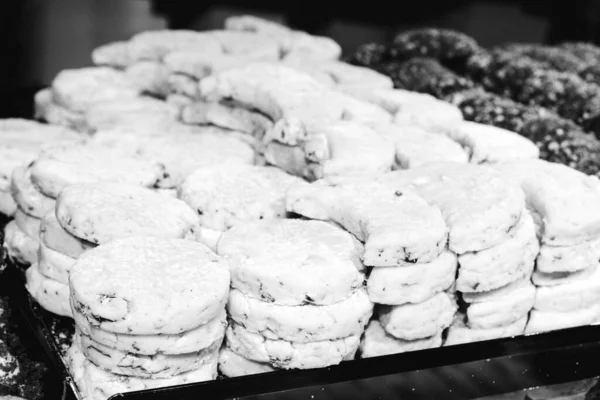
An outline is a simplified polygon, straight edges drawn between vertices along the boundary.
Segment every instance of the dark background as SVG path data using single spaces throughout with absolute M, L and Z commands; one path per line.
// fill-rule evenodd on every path
M 491 46 L 511 41 L 532 42 L 553 42 L 568 40 L 600 41 L 600 0 L 504 0 L 490 1 L 416 0 L 336 2 L 322 0 L 318 2 L 264 1 L 138 0 L 7 0 L 0 3 L 0 116 L 6 116 L 17 102 L 30 102 L 30 92 L 48 84 L 60 69 L 90 65 L 90 52 L 96 46 L 109 41 L 125 39 L 142 30 L 168 28 L 214 29 L 222 27 L 223 21 L 229 15 L 251 13 L 273 19 L 313 33 L 331 36 L 339 42 L 347 53 L 366 41 L 384 40 L 400 30 L 420 26 L 433 26 L 457 29 L 473 36 L 484 46 Z

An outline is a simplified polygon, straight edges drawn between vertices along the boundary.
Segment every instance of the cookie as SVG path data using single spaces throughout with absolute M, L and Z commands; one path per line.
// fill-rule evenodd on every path
M 600 255 L 600 238 L 596 238 L 577 245 L 571 246 L 555 246 L 541 245 L 540 252 L 536 260 L 536 270 L 540 272 L 549 274 L 556 273 L 576 272 L 597 265 Z
M 217 252 L 218 243 L 220 239 L 223 234 L 223 232 L 215 230 L 201 226 L 200 226 L 195 229 L 194 236 L 194 240 L 195 240 L 205 245 L 210 248 L 213 252 Z
M 432 205 L 439 207 L 450 230 L 448 248 L 459 255 L 471 251 L 478 251 L 490 248 L 504 242 L 510 235 L 510 231 L 518 222 L 525 207 L 525 197 L 519 185 L 508 179 L 491 167 L 461 163 L 433 162 L 418 168 L 396 171 L 385 175 L 380 178 L 383 184 L 388 186 L 390 193 L 410 188 Z
M 12 193 L 8 190 L 0 190 L 0 214 L 9 217 L 13 215 L 16 211 L 18 207 L 13 198 Z
M 33 239 L 37 240 L 39 239 L 40 229 L 41 220 L 26 214 L 22 209 L 18 208 L 17 209 L 14 214 L 14 219 L 18 227 L 28 236 Z
M 186 106 L 182 109 L 181 118 L 184 123 L 204 125 L 214 125 L 223 128 L 241 132 L 248 134 L 258 139 L 262 139 L 266 132 L 273 128 L 273 122 L 265 116 L 255 111 L 249 110 L 236 105 L 224 103 L 194 101 Z
M 376 176 L 391 171 L 395 161 L 395 153 L 393 145 L 390 140 L 376 130 L 365 124 L 352 121 L 339 121 L 339 122 L 324 124 L 315 129 L 306 141 L 301 141 L 300 146 L 304 153 L 304 164 L 300 173 L 305 179 L 312 180 L 335 178 L 339 176 Z M 275 153 L 278 148 L 270 148 L 272 141 L 264 139 L 265 147 L 264 155 L 267 162 L 283 169 L 290 173 L 294 173 L 296 167 L 292 170 L 286 168 L 286 164 L 278 165 L 279 158 Z
M 595 324 L 600 320 L 600 305 L 596 303 L 588 307 L 566 312 L 546 311 L 542 311 L 534 309 L 531 311 L 528 324 L 527 323 L 526 333 L 536 333 L 545 332 Z
M 187 130 L 160 137 L 149 138 L 141 143 L 137 151 L 138 155 L 145 159 L 157 161 L 164 165 L 166 170 L 165 176 L 158 182 L 158 186 L 164 188 L 173 188 L 180 184 L 190 174 L 198 168 L 224 164 L 231 165 L 250 165 L 254 163 L 255 152 L 252 146 L 238 137 L 235 133 L 215 127 L 197 127 L 187 126 Z
M 443 250 L 446 244 L 448 231 L 440 211 L 437 207 L 432 206 L 411 190 L 389 191 L 387 187 L 378 182 L 345 182 L 334 186 L 322 182 L 294 186 L 288 190 L 286 202 L 288 210 L 309 218 L 336 222 L 353 234 L 361 241 L 365 243 L 364 264 L 368 266 L 401 266 L 410 263 L 424 263 L 434 261 Z
M 69 284 L 69 274 L 76 260 L 76 259 L 67 256 L 49 248 L 42 243 L 40 243 L 38 254 L 38 264 L 39 272 L 46 277 L 67 285 Z
M 525 332 L 525 327 L 529 318 L 526 316 L 509 325 L 500 327 L 485 329 L 473 329 L 468 327 L 465 322 L 464 315 L 458 315 L 448 330 L 447 336 L 443 346 L 457 345 L 460 344 L 491 340 L 496 339 L 521 335 Z
M 596 264 L 587 268 L 573 272 L 561 272 L 545 273 L 536 269 L 533 273 L 532 278 L 532 282 L 537 286 L 543 287 L 548 286 L 554 286 L 568 284 L 578 281 L 589 279 L 596 274 L 598 267 Z
M 169 378 L 180 374 L 197 370 L 211 363 L 214 355 L 218 352 L 223 340 L 223 336 L 206 348 L 196 352 L 176 355 L 168 355 L 158 354 L 146 356 L 119 351 L 95 342 L 77 330 L 76 335 L 85 356 L 93 363 L 104 370 L 120 375 L 143 378 Z
M 219 372 L 226 377 L 232 378 L 236 377 L 261 374 L 275 371 L 278 370 L 269 364 L 253 361 L 239 355 L 233 351 L 227 346 L 221 348 L 219 355 Z
M 48 213 L 42 218 L 40 226 L 40 241 L 44 246 L 68 257 L 75 259 L 88 250 L 95 247 L 96 245 L 76 237 L 67 232 L 59 223 L 53 210 Z
M 354 65 L 339 61 L 322 62 L 316 62 L 316 66 L 321 70 L 332 76 L 337 85 L 343 87 L 364 87 L 373 90 L 383 89 L 388 90 L 393 88 L 393 83 L 391 78 L 372 69 Z M 292 58 L 288 57 L 283 61 L 290 64 Z
M 227 299 L 230 277 L 226 263 L 203 245 L 189 240 L 140 237 L 118 239 L 84 253 L 77 261 L 70 274 L 70 285 L 74 312 L 82 314 L 90 325 L 110 332 L 129 334 L 179 334 L 206 323 L 219 315 Z M 106 279 L 99 280 L 101 275 Z
M 444 161 L 460 163 L 467 163 L 469 160 L 469 156 L 465 150 L 457 143 L 441 135 L 431 132 L 426 129 L 415 125 L 385 124 L 387 125 L 376 126 L 376 130 L 394 143 L 396 154 L 396 168 L 401 169 L 405 169 L 417 167 L 435 161 Z
M 149 161 L 131 154 L 127 150 L 107 146 L 87 144 L 59 146 L 42 153 L 30 168 L 32 182 L 47 196 L 56 198 L 65 187 L 81 183 L 104 182 L 116 182 L 148 187 L 153 187 L 164 174 L 164 166 L 155 161 Z M 41 216 L 45 215 L 45 211 Z
M 41 218 L 47 213 L 55 208 L 55 199 L 41 192 L 32 181 L 31 170 L 23 166 L 15 168 L 12 174 L 11 185 L 11 192 L 15 201 L 21 210 L 30 215 L 37 218 Z
M 257 333 L 269 339 L 276 340 L 283 340 L 303 343 L 326 340 L 333 340 L 354 335 L 360 335 L 372 314 L 373 310 L 373 305 L 368 298 L 365 290 L 359 289 L 345 299 L 337 303 L 324 306 L 314 305 L 292 306 L 283 306 L 258 300 L 244 294 L 236 289 L 230 291 L 227 308 L 230 318 L 250 331 Z
M 72 313 L 69 301 L 69 286 L 43 276 L 38 269 L 38 265 L 34 263 L 26 270 L 26 288 L 32 297 L 45 309 L 55 314 L 67 317 L 72 317 Z
M 487 291 L 473 292 L 464 292 L 460 293 L 463 300 L 468 305 L 472 303 L 477 303 L 498 300 L 511 296 L 513 292 L 515 292 L 525 287 L 530 286 L 531 280 L 529 276 L 517 280 L 499 288 L 493 289 Z
M 533 221 L 529 212 L 524 212 L 519 222 L 510 232 L 507 240 L 491 248 L 477 252 L 470 252 L 459 255 L 458 259 L 459 267 L 456 283 L 458 290 L 464 293 L 483 292 L 499 288 L 524 276 L 531 276 L 539 246 Z
M 104 400 L 115 394 L 147 389 L 153 389 L 158 388 L 212 380 L 217 377 L 217 371 L 218 355 L 215 353 L 211 362 L 197 370 L 164 379 L 148 379 L 122 376 L 113 374 L 102 369 L 95 365 L 84 356 L 80 348 L 80 346 L 76 340 L 67 352 L 66 360 L 70 373 L 79 391 L 86 399 L 95 400 Z
M 202 168 L 196 170 L 188 176 L 178 189 L 179 198 L 185 202 L 199 214 L 200 224 L 204 227 L 219 231 L 224 231 L 243 222 L 284 218 L 288 215 L 285 208 L 285 192 L 291 186 L 302 182 L 302 180 L 273 167 L 263 167 L 248 165 L 216 165 Z
M 345 231 L 327 223 L 319 221 L 289 220 L 263 220 L 235 226 L 221 237 L 218 244 L 218 254 L 229 258 L 232 288 L 239 290 L 246 296 L 276 305 L 331 305 L 343 301 L 359 288 L 363 287 L 364 277 L 362 272 L 364 268 L 361 262 L 362 246 L 353 236 Z
M 414 304 L 406 304 L 398 306 L 380 306 L 377 311 L 381 325 L 386 332 L 398 339 L 411 340 L 421 339 L 433 336 L 437 334 L 449 326 L 454 319 L 457 309 L 456 303 L 447 293 L 440 293 L 422 303 Z
M 448 251 L 444 251 L 438 258 L 429 263 L 422 263 L 396 267 L 377 267 L 372 269 L 367 280 L 367 288 L 370 300 L 376 303 L 380 304 L 397 305 L 408 303 L 420 303 L 449 288 L 454 283 L 457 267 L 457 256 Z
M 130 39 L 128 47 L 129 53 L 132 59 L 136 61 L 142 60 L 161 61 L 166 54 L 175 51 L 183 51 L 185 50 L 196 51 L 201 48 L 203 53 L 213 54 L 217 55 L 223 52 L 221 44 L 207 32 L 202 32 L 187 30 L 155 30 L 151 31 L 146 31 L 136 34 Z
M 600 304 L 600 268 L 595 268 L 591 275 L 584 279 L 575 279 L 559 285 L 545 286 L 538 286 L 536 294 L 534 308 L 539 311 L 558 312 L 574 312 L 581 309 L 588 308 L 596 304 Z
M 104 66 L 109 66 L 115 68 L 126 68 L 131 62 L 128 49 L 128 41 L 115 41 L 96 47 L 91 54 L 92 61 L 95 65 Z
M 432 96 L 427 94 L 414 92 L 401 89 L 367 89 L 362 87 L 356 88 L 342 88 L 345 92 L 357 98 L 382 107 L 390 113 L 394 115 L 394 122 L 403 126 L 415 126 L 436 132 L 460 124 L 463 120 L 463 115 L 459 108 L 449 103 L 439 100 Z
M 166 66 L 159 62 L 147 61 L 139 61 L 127 66 L 124 72 L 126 77 L 139 92 L 141 93 L 164 97 L 170 92 L 169 77 L 170 73 Z
M 169 238 L 179 238 L 190 237 L 198 222 L 196 215 L 185 203 L 180 200 L 163 195 L 142 187 L 115 183 L 75 184 L 63 190 L 57 201 L 56 216 L 61 226 L 72 235 L 91 243 L 98 244 L 106 243 L 115 239 L 133 236 L 151 236 Z
M 169 53 L 164 57 L 163 62 L 172 74 L 182 75 L 195 80 L 197 87 L 198 81 L 212 74 L 225 69 L 243 66 L 251 62 L 262 60 L 244 55 L 214 54 L 195 51 L 175 51 Z
M 4 229 L 4 241 L 3 246 L 9 258 L 12 260 L 25 265 L 30 265 L 37 262 L 37 255 L 39 243 L 37 240 L 30 237 L 19 228 L 14 220 L 6 225 Z
M 473 329 L 488 329 L 511 325 L 526 316 L 533 307 L 536 296 L 536 287 L 527 280 L 521 280 L 519 284 L 514 286 L 509 292 L 504 295 L 497 295 L 484 301 L 480 301 L 469 304 L 466 310 L 467 320 L 468 326 Z
M 495 163 L 518 159 L 537 159 L 539 156 L 539 150 L 533 142 L 526 138 L 514 132 L 494 126 L 481 124 L 475 122 L 465 121 L 442 132 L 470 151 L 470 156 L 469 161 L 474 164 Z
M 541 232 L 541 242 L 546 245 L 557 246 L 573 246 L 600 237 L 600 211 L 596 206 L 600 200 L 600 181 L 595 177 L 584 174 L 564 165 L 552 163 L 541 160 L 516 160 L 509 163 L 496 164 L 496 168 L 505 176 L 520 184 L 527 198 L 528 209 L 537 215 L 536 219 L 543 222 Z
M 150 97 L 139 97 L 100 102 L 89 106 L 85 112 L 85 118 L 89 130 L 93 132 L 103 130 L 118 128 L 130 130 L 144 135 L 151 134 L 164 134 L 164 130 L 168 128 L 174 124 L 178 116 L 179 112 L 178 108 L 166 102 Z
M 183 95 L 192 99 L 196 99 L 198 96 L 198 81 L 193 78 L 183 74 L 174 73 L 169 73 L 167 80 L 168 93 L 171 93 Z
M 62 126 L 81 132 L 87 132 L 87 126 L 84 114 L 79 112 L 72 111 L 54 102 L 52 92 L 50 88 L 46 88 L 37 92 L 34 96 L 34 118 L 48 122 L 50 124 Z
M 305 369 L 325 367 L 331 365 L 339 364 L 340 362 L 353 359 L 360 343 L 360 335 L 355 335 L 335 340 L 315 341 L 300 343 L 268 339 L 258 334 L 252 332 L 235 322 L 228 327 L 226 335 L 226 345 L 233 351 L 239 355 L 250 360 L 262 363 L 268 363 L 276 368 L 289 369 Z
M 381 325 L 379 321 L 372 319 L 366 329 L 360 345 L 360 358 L 366 358 L 377 357 L 386 355 L 410 352 L 433 348 L 441 347 L 442 343 L 442 330 L 430 337 L 413 340 L 408 340 L 398 339 L 386 332 Z
M 266 34 L 262 34 L 258 32 L 244 32 L 229 30 L 213 30 L 209 34 L 217 40 L 221 45 L 225 54 L 237 57 L 250 57 L 255 60 L 271 61 L 275 62 L 279 60 L 281 51 L 280 42 L 271 36 Z
M 75 313 L 74 318 L 81 333 L 90 338 L 92 341 L 123 353 L 153 356 L 158 354 L 173 355 L 193 353 L 209 347 L 215 342 L 221 340 L 224 336 L 227 325 L 226 313 L 223 309 L 217 316 L 205 324 L 180 334 L 172 335 L 134 335 L 113 333 L 91 325 L 81 314 Z
M 59 72 L 52 82 L 51 86 L 53 98 L 58 104 L 74 112 L 84 112 L 88 106 L 96 102 L 113 100 L 121 98 L 129 98 L 137 96 L 139 92 L 123 72 L 117 71 L 108 67 L 86 67 L 77 69 L 66 69 Z

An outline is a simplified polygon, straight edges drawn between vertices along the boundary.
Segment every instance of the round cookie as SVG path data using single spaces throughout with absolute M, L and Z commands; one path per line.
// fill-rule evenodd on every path
M 420 263 L 396 267 L 376 267 L 372 269 L 367 281 L 367 288 L 371 301 L 378 304 L 397 305 L 408 303 L 420 303 L 449 288 L 455 280 L 457 265 L 457 256 L 451 252 L 445 250 L 438 258 L 429 263 Z
M 80 239 L 97 244 L 103 244 L 115 239 L 133 236 L 149 236 L 171 238 L 191 237 L 195 228 L 198 224 L 197 216 L 184 202 L 138 186 L 114 183 L 74 184 L 63 191 L 57 200 L 56 216 L 60 224 L 66 231 Z
M 322 221 L 290 220 L 278 220 L 258 221 L 237 225 L 224 234 L 218 242 L 218 254 L 229 258 L 232 286 L 249 297 L 280 305 L 302 305 L 306 304 L 329 305 L 342 301 L 350 296 L 352 292 L 363 285 L 364 277 L 361 271 L 365 268 L 361 263 L 362 245 L 352 235 L 341 229 Z
M 27 214 L 19 207 L 18 207 L 14 215 L 14 219 L 18 227 L 28 236 L 33 239 L 38 240 L 40 233 L 40 229 L 41 219 L 33 217 Z
M 360 354 L 361 358 L 377 357 L 391 354 L 395 354 L 423 350 L 442 346 L 442 330 L 430 337 L 414 340 L 406 340 L 398 339 L 389 334 L 384 330 L 379 321 L 372 319 L 366 329 L 360 345 Z
M 462 298 L 467 305 L 473 303 L 477 303 L 497 300 L 502 299 L 509 296 L 514 292 L 524 287 L 528 287 L 531 283 L 531 279 L 528 277 L 524 277 L 500 288 L 487 291 L 483 292 L 467 292 L 461 293 Z
M 4 241 L 3 246 L 6 250 L 8 257 L 12 260 L 22 264 L 29 265 L 37 262 L 37 257 L 39 242 L 25 234 L 17 225 L 15 221 L 13 220 L 6 225 L 4 231 Z
M 317 341 L 305 343 L 298 343 L 281 340 L 272 340 L 251 332 L 242 326 L 234 323 L 228 327 L 226 335 L 226 343 L 234 352 L 250 360 L 263 363 L 268 363 L 277 368 L 288 369 L 305 369 L 325 367 L 331 365 L 339 364 L 340 362 L 353 359 L 360 343 L 360 335 L 355 335 L 335 340 Z
M 552 312 L 569 312 L 587 308 L 600 303 L 600 268 L 595 268 L 592 275 L 585 279 L 573 280 L 570 282 L 559 285 L 547 286 L 541 286 L 537 288 L 534 307 L 536 310 Z
M 533 273 L 532 278 L 532 282 L 537 286 L 554 286 L 568 284 L 577 281 L 588 279 L 596 274 L 598 267 L 597 265 L 593 265 L 584 269 L 571 272 L 561 272 L 545 273 L 536 269 Z
M 149 356 L 160 354 L 174 355 L 197 352 L 202 349 L 209 347 L 216 341 L 223 338 L 227 324 L 226 311 L 222 310 L 219 315 L 206 323 L 194 329 L 175 335 L 133 335 L 113 333 L 91 325 L 80 313 L 73 313 L 78 328 L 81 332 L 95 342 L 118 351 L 133 354 L 139 354 Z
M 54 79 L 51 86 L 53 98 L 58 104 L 74 112 L 83 112 L 92 104 L 98 102 L 115 100 L 121 98 L 127 98 L 136 97 L 139 93 L 132 83 L 126 77 L 123 72 L 107 67 L 88 67 L 76 69 L 66 69 L 59 72 Z
M 525 333 L 530 333 L 549 332 L 549 331 L 565 329 L 581 326 L 591 325 L 600 322 L 600 304 L 593 304 L 591 306 L 567 312 L 545 311 L 541 311 L 534 309 L 531 312 Z
M 379 321 L 384 330 L 391 335 L 399 339 L 410 340 L 422 339 L 433 336 L 437 334 L 447 327 L 453 322 L 457 308 L 456 302 L 446 293 L 442 292 L 427 300 L 421 303 L 415 304 L 406 304 L 398 306 L 382 306 L 378 309 Z
M 509 325 L 526 316 L 533 307 L 536 296 L 536 287 L 528 280 L 523 280 L 505 294 L 485 301 L 477 302 L 470 304 L 466 310 L 467 322 L 470 328 L 477 329 L 486 329 L 500 327 Z
M 0 190 L 0 213 L 8 217 L 12 216 L 15 212 L 17 208 L 17 205 L 10 190 Z
M 56 198 L 65 187 L 81 183 L 104 182 L 114 182 L 148 187 L 152 187 L 164 176 L 164 166 L 135 156 L 125 149 L 116 147 L 88 144 L 58 146 L 43 152 L 31 166 L 31 179 L 40 190 L 48 196 Z
M 86 400 L 105 400 L 114 394 L 123 393 L 140 390 L 150 389 L 212 380 L 217 377 L 217 370 L 218 356 L 215 352 L 211 361 L 200 369 L 165 379 L 149 379 L 121 376 L 113 374 L 98 367 L 88 360 L 81 351 L 79 343 L 75 341 L 68 351 L 66 358 L 70 373 L 80 392 L 85 396 Z
M 69 274 L 76 260 L 76 259 L 67 256 L 49 248 L 44 243 L 40 243 L 38 254 L 38 264 L 39 272 L 46 277 L 67 285 L 69 285 Z
M 93 341 L 88 337 L 77 332 L 79 342 L 83 353 L 92 363 L 105 370 L 120 375 L 144 378 L 169 378 L 180 374 L 197 370 L 210 363 L 222 344 L 223 337 L 219 338 L 208 347 L 193 353 L 174 355 L 157 354 L 153 355 L 141 355 L 122 352 L 100 344 Z
M 536 260 L 536 269 L 541 272 L 545 273 L 566 272 L 573 272 L 582 270 L 591 266 L 597 265 L 600 258 L 600 238 L 584 242 L 583 243 L 571 246 L 555 246 L 541 245 L 540 252 Z
M 227 308 L 230 318 L 250 331 L 258 333 L 266 338 L 274 340 L 280 339 L 300 343 L 338 339 L 354 335 L 360 335 L 372 314 L 373 305 L 368 298 L 366 291 L 361 289 L 355 291 L 352 295 L 338 303 L 322 306 L 314 305 L 292 306 L 286 306 L 269 303 L 247 296 L 238 290 L 234 289 L 230 293 Z
M 179 197 L 200 214 L 201 225 L 214 230 L 224 231 L 242 222 L 281 218 L 286 217 L 285 194 L 288 188 L 304 181 L 273 167 L 264 167 L 249 165 L 216 165 L 198 169 L 188 176 L 179 188 Z
M 219 355 L 219 370 L 221 374 L 229 378 L 259 374 L 277 371 L 277 369 L 267 363 L 264 363 L 253 361 L 239 355 L 233 351 L 227 346 L 221 348 Z
M 45 277 L 39 271 L 37 264 L 34 264 L 26 270 L 26 277 L 27 281 L 25 286 L 33 298 L 45 309 L 55 314 L 68 317 L 72 317 L 72 312 L 69 303 L 69 286 Z
M 40 226 L 40 242 L 44 244 L 46 247 L 71 258 L 77 258 L 86 251 L 95 247 L 96 245 L 78 238 L 72 235 L 61 226 L 56 217 L 54 210 L 48 213 L 42 218 Z
M 11 179 L 11 192 L 18 206 L 26 213 L 37 218 L 41 218 L 49 211 L 54 209 L 55 205 L 55 199 L 47 196 L 38 190 L 32 181 L 30 170 L 23 166 L 14 169 Z
M 496 339 L 520 335 L 524 333 L 528 318 L 526 315 L 512 324 L 505 326 L 487 329 L 471 329 L 465 324 L 465 315 L 458 315 L 454 322 L 449 328 L 444 346 L 455 345 Z
M 217 165 L 229 164 L 253 165 L 256 156 L 253 147 L 248 143 L 241 139 L 249 136 L 237 132 L 224 130 L 213 126 L 209 127 L 188 126 L 184 125 L 170 135 L 165 135 L 149 138 L 140 144 L 136 154 L 146 159 L 160 162 L 165 166 L 166 174 L 158 183 L 159 187 L 168 188 L 179 186 L 187 176 L 197 169 Z
M 110 332 L 128 334 L 178 334 L 191 330 L 216 318 L 224 307 L 229 289 L 230 276 L 226 263 L 202 244 L 187 240 L 144 237 L 133 237 L 125 239 L 118 239 L 84 253 L 76 262 L 70 274 L 71 298 L 74 312 L 82 315 L 91 325 Z
M 539 250 L 539 243 L 536 235 L 534 222 L 530 214 L 525 212 L 516 227 L 511 231 L 509 239 L 497 246 L 478 252 L 472 252 L 459 255 L 458 259 L 459 267 L 457 281 L 457 290 L 465 293 L 478 292 L 485 292 L 502 287 L 525 276 L 530 276 Z

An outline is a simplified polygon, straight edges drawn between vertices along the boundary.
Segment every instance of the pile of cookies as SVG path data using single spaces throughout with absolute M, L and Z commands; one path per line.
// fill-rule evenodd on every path
M 273 368 L 300 369 L 323 367 L 353 359 L 365 326 L 372 314 L 373 306 L 364 287 L 364 267 L 361 262 L 362 246 L 353 236 L 338 228 L 323 222 L 286 219 L 275 219 L 237 225 L 224 234 L 218 243 L 218 253 L 228 259 L 231 272 L 231 287 L 227 308 L 231 321 L 226 333 L 226 348 L 223 353 L 221 371 L 226 377 L 265 371 L 265 363 Z M 238 368 L 232 358 L 246 359 Z
M 190 240 L 149 237 L 136 237 L 124 239 L 117 239 L 88 251 L 77 260 L 70 273 L 70 300 L 76 324 L 74 341 L 68 353 L 74 380 L 85 399 L 104 400 L 117 393 L 210 380 L 217 377 L 218 354 L 227 326 L 225 307 L 229 290 L 230 274 L 223 260 L 203 245 Z
M 46 309 L 58 315 L 73 317 L 73 311 L 69 301 L 69 279 L 72 268 L 81 255 L 98 245 L 107 243 L 116 239 L 134 236 L 143 236 L 173 238 L 192 238 L 198 223 L 196 215 L 186 204 L 179 200 L 140 186 L 131 184 L 106 182 L 72 184 L 62 190 L 56 201 L 56 207 L 44 217 L 40 236 L 39 259 L 26 272 L 28 292 Z M 129 177 L 133 178 L 137 171 L 131 168 Z

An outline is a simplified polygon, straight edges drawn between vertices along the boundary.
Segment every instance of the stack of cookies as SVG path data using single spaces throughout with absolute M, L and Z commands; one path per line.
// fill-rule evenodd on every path
M 230 375 L 257 373 L 274 368 L 290 369 L 295 368 L 303 369 L 329 366 L 354 358 L 365 326 L 371 316 L 373 307 L 364 287 L 363 265 L 360 260 L 362 246 L 352 235 L 326 222 L 285 219 L 275 219 L 237 225 L 224 234 L 218 244 L 218 253 L 228 258 L 231 270 L 231 290 L 227 306 L 231 322 L 226 335 L 226 349 L 222 359 L 222 373 Z
M 105 400 L 113 394 L 216 379 L 218 356 L 227 325 L 225 307 L 229 290 L 230 275 L 226 263 L 202 244 L 187 240 L 145 237 L 132 237 L 125 239 L 118 239 L 86 252 L 77 260 L 70 273 L 70 300 L 76 324 L 76 332 L 73 344 L 68 352 L 69 366 L 79 391 L 89 400 Z
M 113 240 L 133 236 L 143 236 L 173 238 L 191 238 L 197 225 L 197 218 L 193 211 L 184 203 L 176 199 L 139 186 L 120 183 L 101 183 L 73 184 L 61 191 L 56 202 L 56 208 L 48 213 L 42 221 L 38 262 L 27 269 L 27 289 L 42 307 L 56 314 L 72 317 L 72 310 L 69 304 L 69 280 L 70 272 L 77 259 L 90 249 Z
M 28 168 L 20 166 L 30 164 L 35 158 L 39 151 L 54 144 L 73 142 L 80 138 L 73 130 L 45 125 L 36 122 L 17 119 L 0 120 L 0 142 L 2 146 L 2 162 L 0 168 L 0 213 L 8 217 L 14 216 L 15 220 L 9 223 L 5 229 L 5 241 L 4 245 L 10 258 L 14 261 L 27 265 L 35 262 L 36 258 L 40 219 L 49 208 L 53 207 L 52 201 L 39 192 L 31 180 Z
M 131 79 L 122 72 L 108 67 L 88 67 L 84 68 L 63 70 L 54 78 L 50 88 L 44 89 L 35 95 L 35 117 L 51 124 L 65 126 L 78 131 L 87 131 L 85 119 L 85 112 L 93 103 L 139 97 L 140 91 L 134 84 Z
M 537 228 L 537 233 L 541 244 L 532 280 L 536 287 L 535 303 L 527 327 L 527 332 L 539 332 L 597 323 L 600 317 L 600 278 L 598 270 L 600 255 L 600 215 L 597 205 L 600 200 L 600 181 L 595 177 L 591 177 L 562 165 L 537 160 L 498 165 L 499 170 L 517 181 L 522 187 Z
M 200 168 L 190 174 L 178 188 L 178 197 L 196 211 L 199 216 L 200 225 L 198 230 L 196 239 L 214 249 L 222 233 L 241 223 L 282 218 L 288 217 L 285 205 L 285 195 L 288 188 L 303 181 L 276 168 L 251 165 L 220 165 L 216 165 Z

